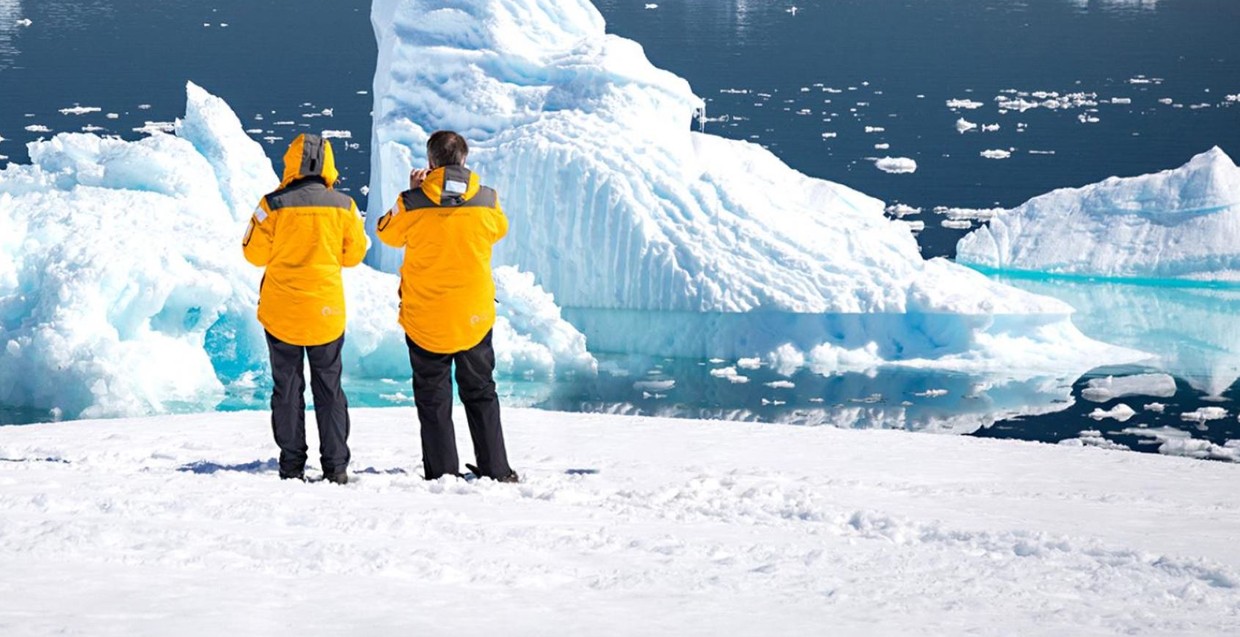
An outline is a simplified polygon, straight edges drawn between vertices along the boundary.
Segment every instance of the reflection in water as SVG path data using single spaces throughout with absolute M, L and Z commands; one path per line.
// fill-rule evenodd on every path
M 893 368 L 822 375 L 803 368 L 785 376 L 763 363 L 753 362 L 757 367 L 738 366 L 736 361 L 703 362 L 686 359 L 658 359 L 642 356 L 601 356 L 599 377 L 558 383 L 552 396 L 536 406 L 554 410 L 687 418 L 731 420 L 842 427 L 900 429 L 946 433 L 970 433 L 1008 418 L 1054 413 L 1072 405 L 1071 391 L 1073 378 L 1000 379 L 993 377 Z
M 18 28 L 23 28 L 18 24 L 18 20 L 22 19 L 22 8 L 20 0 L 0 0 L 0 71 L 7 69 L 12 65 L 18 53 L 14 41 Z
M 1220 396 L 1240 378 L 1240 302 L 1240 287 L 1179 287 L 1065 280 L 998 277 L 1002 281 L 1031 292 L 1059 298 L 1078 309 L 1072 320 L 1082 332 L 1094 338 L 1155 354 L 1159 359 L 1153 366 L 1185 380 L 1194 388 L 1211 396 Z
M 1069 0 L 1070 4 L 1083 11 L 1094 10 L 1102 10 L 1116 13 L 1130 11 L 1152 11 L 1157 9 L 1158 0 Z

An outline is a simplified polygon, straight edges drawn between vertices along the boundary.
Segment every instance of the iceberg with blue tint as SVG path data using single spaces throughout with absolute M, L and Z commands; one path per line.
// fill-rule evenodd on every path
M 62 417 L 96 417 L 213 409 L 224 397 L 227 384 L 253 384 L 267 366 L 266 340 L 255 316 L 260 271 L 243 261 L 239 237 L 257 200 L 280 182 L 260 145 L 247 137 L 233 111 L 221 100 L 190 83 L 186 116 L 176 124 L 176 136 L 159 133 L 135 142 L 84 134 L 63 134 L 29 145 L 30 165 L 10 165 L 0 173 L 0 405 L 50 411 Z M 501 372 L 521 374 L 595 369 L 582 335 L 562 320 L 552 298 L 516 271 L 497 272 L 500 313 L 494 336 Z M 408 378 L 408 358 L 397 319 L 397 277 L 365 267 L 346 270 L 345 284 L 350 318 L 344 357 L 347 378 Z
M 1180 168 L 1132 178 L 1113 178 L 1080 188 L 1057 190 L 1035 198 L 1014 209 L 1000 213 L 986 225 L 961 239 L 956 250 L 958 262 L 992 269 L 1122 278 L 1217 280 L 1240 280 L 1240 170 L 1222 149 L 1216 147 L 1197 156 Z
M 758 145 L 689 131 L 703 104 L 683 79 L 652 66 L 637 43 L 606 33 L 603 18 L 587 0 L 375 0 L 371 11 L 380 50 L 375 78 L 371 199 L 373 212 L 389 206 L 405 186 L 409 169 L 425 165 L 425 141 L 435 129 L 456 129 L 471 141 L 470 165 L 498 194 L 511 222 L 510 237 L 497 246 L 496 260 L 533 273 L 589 338 L 592 350 L 700 357 L 765 356 L 787 345 L 807 360 L 872 360 L 959 369 L 1065 369 L 1140 356 L 1087 339 L 1070 324 L 1068 305 L 1005 286 L 943 259 L 925 260 L 906 225 L 885 218 L 883 202 L 840 185 L 800 174 Z M 380 246 L 367 257 L 378 269 L 396 271 L 400 253 Z

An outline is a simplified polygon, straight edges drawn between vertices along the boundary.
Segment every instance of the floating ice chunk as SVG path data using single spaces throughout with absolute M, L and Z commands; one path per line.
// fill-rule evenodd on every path
M 1169 105 L 1173 104 L 1174 100 L 1171 98 L 1160 98 L 1158 101 L 1160 104 Z
M 933 398 L 945 396 L 950 392 L 945 389 L 932 389 L 921 392 L 914 393 L 914 396 L 920 397 Z
M 973 221 L 966 219 L 943 219 L 940 224 L 943 227 L 952 229 L 963 230 L 971 229 L 973 226 Z
M 979 152 L 980 156 L 989 159 L 1006 159 L 1011 157 L 1011 151 L 1003 149 L 989 149 Z
M 971 110 L 980 108 L 985 105 L 983 103 L 968 99 L 951 99 L 946 101 L 946 106 L 951 109 L 962 109 Z
M 1055 155 L 1056 151 L 1052 150 L 1046 151 L 1048 150 L 1028 150 L 1029 154 L 1036 155 Z
M 900 203 L 896 203 L 886 207 L 885 211 L 887 214 L 897 218 L 901 218 L 903 217 L 921 213 L 923 209 Z
M 29 18 L 25 18 L 17 20 L 15 24 L 20 27 L 30 27 L 33 23 Z
M 974 220 L 983 221 L 992 219 L 1006 210 L 1001 208 L 979 209 L 954 207 L 938 206 L 933 209 L 934 214 L 942 215 L 954 220 Z
M 959 118 L 956 122 L 956 130 L 961 134 L 978 128 L 978 124 L 970 122 L 963 118 Z
M 264 131 L 263 129 L 259 128 L 257 129 L 246 129 L 245 133 L 249 134 L 254 135 L 261 135 Z
M 1240 462 L 1240 442 L 1232 440 L 1225 445 L 1218 445 L 1206 440 L 1192 439 L 1190 432 L 1168 427 L 1160 428 L 1126 428 L 1121 433 L 1153 439 L 1160 443 L 1159 453 L 1166 455 Z
M 360 194 L 364 195 L 362 196 L 366 196 L 369 194 L 370 190 L 368 185 L 363 185 L 359 190 Z
M 796 387 L 795 383 L 785 380 L 778 380 L 765 383 L 764 384 L 769 387 L 775 389 L 792 389 Z
M 149 110 L 153 107 L 149 104 L 139 104 L 137 109 L 144 110 Z
M 174 131 L 176 125 L 175 122 L 164 122 L 146 121 L 144 125 L 133 129 L 133 131 L 150 135 L 158 133 L 170 133 Z
M 283 120 L 281 121 L 277 121 L 272 124 L 274 126 L 296 126 L 297 122 L 289 120 Z
M 824 139 L 829 139 L 838 137 L 838 133 L 834 132 L 825 132 L 820 135 Z
M 352 139 L 352 132 L 347 130 L 322 130 L 321 137 L 329 139 Z
M 806 365 L 806 357 L 800 350 L 790 343 L 785 343 L 767 355 L 766 359 L 772 369 L 777 373 L 784 376 L 791 376 L 798 370 Z
M 1156 413 L 1165 413 L 1166 405 L 1162 403 L 1155 402 L 1146 404 L 1143 407 L 1144 410 Z
M 1091 115 L 1087 113 L 1082 113 L 1078 115 L 1078 120 L 1082 123 L 1096 123 L 1100 122 L 1100 118 L 1094 115 Z
M 1131 104 L 1132 102 L 1131 98 L 1111 98 L 1110 103 L 1114 105 L 1124 105 Z
M 119 119 L 120 115 L 117 113 L 108 113 L 104 116 L 110 120 L 115 120 Z
M 884 172 L 895 174 L 901 174 L 914 173 L 917 169 L 917 165 L 916 161 L 910 158 L 902 157 L 883 157 L 875 160 L 875 164 L 878 169 Z
M 870 126 L 866 126 L 864 130 L 867 133 L 880 133 L 885 132 L 885 127 Z
M 983 132 L 994 132 L 1000 130 L 1000 124 L 988 124 L 980 126 Z
M 1125 451 L 1131 450 L 1125 445 L 1106 439 L 1100 431 L 1092 430 L 1087 430 L 1081 432 L 1077 438 L 1065 439 L 1061 441 L 1057 444 L 1065 446 L 1078 446 L 1093 447 L 1110 450 Z
M 873 146 L 877 150 L 886 150 L 890 148 L 890 144 L 888 143 L 878 143 Z
M 87 107 L 78 105 L 80 106 L 59 109 L 59 113 L 66 115 L 82 115 L 92 113 L 100 112 L 103 110 L 99 107 Z
M 737 361 L 737 367 L 743 369 L 751 370 L 758 369 L 762 366 L 762 359 L 755 357 L 750 358 L 742 358 Z
M 1081 393 L 1083 398 L 1092 402 L 1106 402 L 1114 399 L 1135 396 L 1171 397 L 1176 394 L 1176 383 L 1172 376 L 1165 374 L 1140 374 L 1131 376 L 1117 377 L 1112 376 L 1091 379 Z
M 709 370 L 710 375 L 716 378 L 724 379 L 734 384 L 743 384 L 749 382 L 749 378 L 739 374 L 736 367 L 731 366 L 723 368 Z
M 1226 418 L 1228 414 L 1227 410 L 1221 407 L 1201 407 L 1199 409 L 1181 414 L 1181 419 L 1184 421 L 1202 423 L 1215 420 L 1220 420 Z
M 1101 420 L 1109 418 L 1121 422 L 1125 422 L 1135 416 L 1137 412 L 1125 404 L 1121 403 L 1108 410 L 1104 410 L 1097 408 L 1089 414 L 1089 417 L 1095 420 Z
M 656 9 L 660 6 L 656 3 L 647 3 L 644 5 L 644 9 L 651 10 Z
M 646 392 L 661 392 L 668 391 L 675 388 L 676 382 L 674 379 L 662 379 L 658 380 L 648 380 L 638 381 L 633 384 L 633 389 Z
M 29 125 L 24 128 L 26 131 L 36 133 L 48 133 L 52 132 L 50 128 L 44 125 L 34 124 L 36 125 Z
M 3 137 L 3 135 L 0 135 L 0 143 L 7 141 L 7 138 Z
M 99 132 L 107 130 L 106 128 L 95 125 L 86 125 L 81 127 L 81 132 L 92 133 Z
M 1230 94 L 1225 96 L 1225 101 L 1231 103 L 1240 103 L 1240 93 L 1236 94 Z
M 1058 190 L 1035 198 L 995 218 L 989 225 L 963 238 L 956 247 L 959 262 L 993 268 L 1117 277 L 1185 278 L 1210 280 L 1233 279 L 1240 275 L 1240 168 L 1218 147 L 1197 156 L 1180 168 L 1132 178 L 1112 178 L 1083 188 Z

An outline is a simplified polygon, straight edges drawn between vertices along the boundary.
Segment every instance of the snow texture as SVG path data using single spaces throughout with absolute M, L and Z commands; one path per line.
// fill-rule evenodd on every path
M 958 262 L 995 269 L 1126 278 L 1233 280 L 1240 278 L 1240 170 L 1219 147 L 1198 155 L 1178 169 L 1132 178 L 1112 178 L 1083 188 L 1058 190 L 1035 198 L 996 217 L 987 225 L 962 238 L 957 247 Z
M 504 635 L 639 635 L 690 637 L 726 635 L 1235 635 L 1240 625 L 1240 510 L 1234 495 L 1240 465 L 1086 448 L 878 431 L 857 431 L 509 410 L 504 424 L 521 485 L 452 479 L 422 481 L 413 409 L 355 410 L 353 482 L 346 486 L 279 482 L 266 413 L 257 412 L 0 428 L 0 558 L 6 569 L 0 584 L 0 633 L 28 637 L 71 634 L 143 636 L 245 634 L 480 634 L 502 622 Z
M 85 134 L 61 134 L 29 145 L 31 165 L 10 165 L 0 173 L 0 386 L 0 404 L 51 411 L 66 418 L 115 416 L 213 409 L 223 398 L 226 383 L 254 383 L 255 375 L 266 374 L 267 354 L 263 332 L 255 317 L 260 270 L 244 262 L 238 242 L 256 202 L 280 182 L 261 147 L 247 136 L 228 104 L 190 83 L 185 118 L 175 123 L 176 136 L 157 132 L 135 143 Z M 506 373 L 545 373 L 594 369 L 582 335 L 562 320 L 551 296 L 537 287 L 531 278 L 508 268 L 497 273 L 499 309 L 495 340 L 500 369 Z M 345 283 L 350 319 L 344 356 L 346 375 L 356 378 L 400 378 L 409 376 L 407 354 L 397 318 L 397 277 L 367 268 L 347 269 Z
M 567 318 L 589 337 L 592 351 L 706 358 L 762 356 L 789 342 L 803 353 L 824 345 L 854 351 L 874 345 L 881 361 L 970 359 L 971 364 L 1003 370 L 1019 369 L 1049 351 L 1088 367 L 1132 355 L 1084 339 L 1068 322 L 1069 306 L 1002 286 L 944 259 L 924 260 L 907 225 L 885 218 L 882 202 L 845 187 L 797 173 L 759 145 L 691 132 L 689 126 L 704 104 L 683 79 L 652 66 L 637 43 L 606 33 L 602 15 L 586 0 L 459 0 L 448 5 L 424 0 L 376 0 L 371 8 L 379 52 L 374 84 L 374 127 L 370 196 L 376 210 L 388 208 L 406 184 L 409 169 L 425 165 L 425 141 L 434 129 L 455 129 L 471 142 L 470 166 L 495 188 L 512 223 L 509 239 L 497 246 L 496 260 L 531 272 L 565 309 Z M 377 245 L 367 259 L 381 270 L 396 271 L 400 253 Z

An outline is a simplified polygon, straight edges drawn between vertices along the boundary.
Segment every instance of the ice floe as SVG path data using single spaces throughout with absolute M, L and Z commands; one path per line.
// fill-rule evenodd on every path
M 1240 170 L 1222 150 L 1216 147 L 1195 157 L 1178 169 L 1133 178 L 1114 178 L 1081 188 L 1056 190 L 995 217 L 988 225 L 961 239 L 957 247 L 958 261 L 990 268 L 1117 277 L 1233 280 L 1240 277 Z

